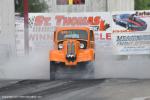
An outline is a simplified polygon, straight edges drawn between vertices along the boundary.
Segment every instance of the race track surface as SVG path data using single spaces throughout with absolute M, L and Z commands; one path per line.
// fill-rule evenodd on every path
M 20 81 L 16 83 L 3 87 L 0 88 L 0 100 L 149 100 L 150 94 L 150 80 L 146 80 L 128 79 L 99 79 L 97 80 L 59 80 L 55 81 L 39 80 L 28 80 Z

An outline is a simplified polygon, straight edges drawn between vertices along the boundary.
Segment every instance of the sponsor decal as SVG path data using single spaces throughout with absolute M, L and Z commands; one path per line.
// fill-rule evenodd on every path
M 114 53 L 123 55 L 134 54 L 149 54 L 150 52 L 150 34 L 148 33 L 131 33 L 119 34 L 115 33 L 117 34 L 113 35 L 113 45 L 116 52 Z

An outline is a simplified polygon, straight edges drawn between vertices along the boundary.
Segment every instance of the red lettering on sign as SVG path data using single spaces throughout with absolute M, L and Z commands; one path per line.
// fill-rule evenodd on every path
M 100 40 L 105 40 L 105 35 L 104 37 L 102 33 L 100 33 Z
M 56 26 L 59 25 L 57 26 L 61 25 L 61 23 L 64 18 L 64 16 L 55 16 L 56 22 Z
M 64 17 L 63 21 L 63 25 L 66 26 L 70 25 L 71 19 L 70 17 L 66 18 L 68 17 Z
M 93 17 L 88 17 L 88 23 L 91 25 L 93 25 Z
M 106 33 L 106 40 L 111 40 L 111 33 Z
M 121 32 L 119 33 L 124 32 L 135 32 L 132 30 L 113 30 L 113 33 Z
M 82 18 L 81 24 L 82 22 L 82 25 L 88 25 L 87 18 L 88 17 L 82 17 L 84 18 L 80 17 Z
M 91 17 L 93 16 L 87 17 L 66 17 L 59 15 L 61 16 L 55 16 L 56 21 L 56 25 L 58 26 L 62 26 L 60 25 L 65 26 L 73 26 L 78 25 L 76 26 L 83 25 L 98 25 L 102 28 L 99 29 L 104 30 L 105 29 L 104 22 L 105 21 L 101 20 L 100 16 Z
M 51 18 L 49 17 L 40 16 L 36 16 L 35 21 L 35 26 L 42 26 L 42 25 L 46 26 L 50 26 L 51 25 L 50 22 Z
M 50 22 L 51 18 L 49 17 L 45 17 L 44 20 L 44 26 L 51 26 Z
M 77 25 L 78 25 L 78 18 L 76 17 L 72 17 L 71 20 L 71 25 L 74 25 L 72 26 Z
M 100 34 L 100 40 L 111 40 L 111 33 L 105 33 L 107 34 L 101 33 Z
M 100 17 L 98 16 L 97 15 L 94 19 L 94 25 L 98 25 L 100 21 Z
M 36 16 L 35 21 L 35 25 L 37 26 L 41 26 L 43 22 L 43 16 Z
M 94 17 L 88 17 L 88 23 L 91 25 L 98 25 L 100 21 L 100 17 L 98 16 Z

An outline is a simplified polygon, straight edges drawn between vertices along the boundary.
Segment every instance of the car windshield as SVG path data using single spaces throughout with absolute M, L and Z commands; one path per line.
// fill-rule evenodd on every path
M 60 42 L 60 40 L 69 39 L 82 39 L 87 40 L 88 39 L 88 35 L 87 31 L 83 30 L 64 30 L 59 32 L 58 33 L 58 37 L 57 38 Z
M 124 14 L 119 17 L 122 19 L 127 19 L 129 16 L 129 14 Z

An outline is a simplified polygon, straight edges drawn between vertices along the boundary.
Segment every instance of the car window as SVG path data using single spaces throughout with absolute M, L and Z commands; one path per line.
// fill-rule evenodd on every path
M 58 36 L 57 38 L 58 40 L 71 39 L 69 38 L 74 39 L 82 39 L 87 40 L 88 39 L 88 35 L 87 31 L 83 30 L 65 30 L 58 32 Z
M 120 15 L 121 19 L 125 19 L 129 17 L 129 14 L 123 14 L 121 17 Z

